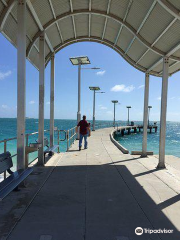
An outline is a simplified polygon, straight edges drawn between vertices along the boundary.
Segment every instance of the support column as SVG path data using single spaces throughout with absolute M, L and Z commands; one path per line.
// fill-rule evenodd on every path
M 43 145 L 39 148 L 38 155 L 38 165 L 39 165 L 43 166 L 44 164 L 44 142 L 44 92 L 45 74 L 45 34 L 46 33 L 42 32 L 39 39 L 39 133 L 38 142 L 42 144 Z
M 50 93 L 50 146 L 51 148 L 54 144 L 54 86 L 55 70 L 55 56 L 53 53 L 53 56 L 51 58 L 51 76 Z
M 17 23 L 18 21 L 17 28 L 17 169 L 24 169 L 25 167 L 25 131 L 26 99 L 26 0 L 18 0 L 17 11 Z
M 169 63 L 169 59 L 168 57 L 164 57 L 163 62 L 163 70 L 162 83 L 162 87 L 161 104 L 161 108 L 160 125 L 160 134 L 159 151 L 159 162 L 157 168 L 165 168 L 165 150 L 166 132 L 166 122 L 167 104 L 168 84 L 168 77 Z
M 149 73 L 146 73 L 145 76 L 145 82 L 144 99 L 144 108 L 143 125 L 143 135 L 142 152 L 142 157 L 147 157 L 147 132 L 148 116 L 148 108 L 149 92 Z
M 96 93 L 94 89 L 94 93 L 93 104 L 93 131 L 95 131 L 95 97 Z

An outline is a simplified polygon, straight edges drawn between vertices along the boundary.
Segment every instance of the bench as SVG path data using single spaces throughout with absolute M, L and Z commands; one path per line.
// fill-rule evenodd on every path
M 55 145 L 51 147 L 49 147 L 49 143 L 47 138 L 44 138 L 44 146 L 48 147 L 47 148 L 44 152 L 44 158 L 47 153 L 48 153 L 49 156 L 53 156 L 53 155 L 55 151 L 59 146 L 60 145 Z
M 2 201 L 11 191 L 16 190 L 18 189 L 18 185 L 22 182 L 32 173 L 33 169 L 34 168 L 21 169 L 14 172 L 9 169 L 13 167 L 13 164 L 10 152 L 6 152 L 1 154 L 0 155 L 0 174 L 1 174 L 7 171 L 10 175 L 0 183 L 0 201 Z

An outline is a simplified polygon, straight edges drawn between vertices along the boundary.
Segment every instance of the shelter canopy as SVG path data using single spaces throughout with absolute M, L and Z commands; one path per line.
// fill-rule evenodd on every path
M 169 74 L 172 74 L 180 70 L 180 0 L 85 0 L 27 0 L 27 33 L 26 37 L 27 49 L 27 57 L 33 65 L 38 68 L 39 64 L 39 37 L 42 31 L 45 31 L 46 44 L 45 49 L 46 65 L 50 59 L 53 52 L 57 52 L 68 45 L 76 42 L 91 41 L 101 43 L 110 47 L 120 54 L 127 61 L 136 68 L 144 72 L 148 72 L 153 75 L 162 76 L 162 59 L 164 55 L 168 56 L 170 60 Z M 17 42 L 17 0 L 0 0 L 0 29 L 3 35 L 16 47 Z

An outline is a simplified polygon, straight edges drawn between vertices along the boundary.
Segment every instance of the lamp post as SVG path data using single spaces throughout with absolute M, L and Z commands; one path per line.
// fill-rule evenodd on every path
M 96 98 L 95 97 L 96 93 L 104 93 L 106 92 L 99 92 L 100 90 L 100 88 L 98 87 L 89 87 L 90 90 L 94 91 L 93 106 L 93 130 L 91 131 L 95 131 L 95 100 Z
M 148 128 L 149 126 L 149 122 L 150 114 L 150 110 L 152 107 L 153 106 L 148 106 Z
M 70 60 L 72 64 L 77 66 L 78 64 L 78 104 L 77 119 L 77 124 L 81 119 L 81 66 L 83 65 L 90 64 L 90 61 L 88 57 L 86 56 L 82 56 L 80 57 L 74 57 L 70 58 Z
M 125 107 L 128 109 L 128 121 L 127 122 L 129 127 L 129 109 L 132 107 L 130 106 Z
M 90 64 L 90 61 L 88 57 L 86 56 L 81 56 L 79 57 L 71 57 L 70 60 L 72 64 L 78 66 L 78 105 L 77 118 L 77 122 L 78 124 L 81 119 L 81 69 L 90 69 L 94 70 L 99 69 L 101 68 L 81 68 L 82 65 L 85 65 Z M 79 132 L 77 138 L 78 140 L 79 138 Z
M 118 100 L 112 100 L 112 102 L 114 105 L 114 118 L 113 125 L 115 129 L 115 106 L 118 102 Z

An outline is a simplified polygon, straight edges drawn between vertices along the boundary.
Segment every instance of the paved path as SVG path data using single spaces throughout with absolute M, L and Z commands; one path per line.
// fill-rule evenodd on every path
M 152 157 L 143 159 L 129 155 L 123 155 L 110 141 L 109 134 L 112 129 L 102 129 L 94 132 L 89 140 L 89 146 L 88 150 L 77 151 L 77 141 L 70 150 L 62 156 L 42 187 L 12 232 L 8 239 L 11 240 L 110 240 L 159 239 L 176 240 L 180 239 L 180 210 L 179 195 L 180 191 L 178 179 L 173 171 L 180 171 L 170 166 L 167 170 L 156 171 L 157 157 Z M 135 235 L 135 228 L 138 227 L 149 229 L 170 229 L 174 230 L 174 234 L 149 234 L 145 233 L 141 236 Z M 46 168 L 51 167 L 49 164 Z

